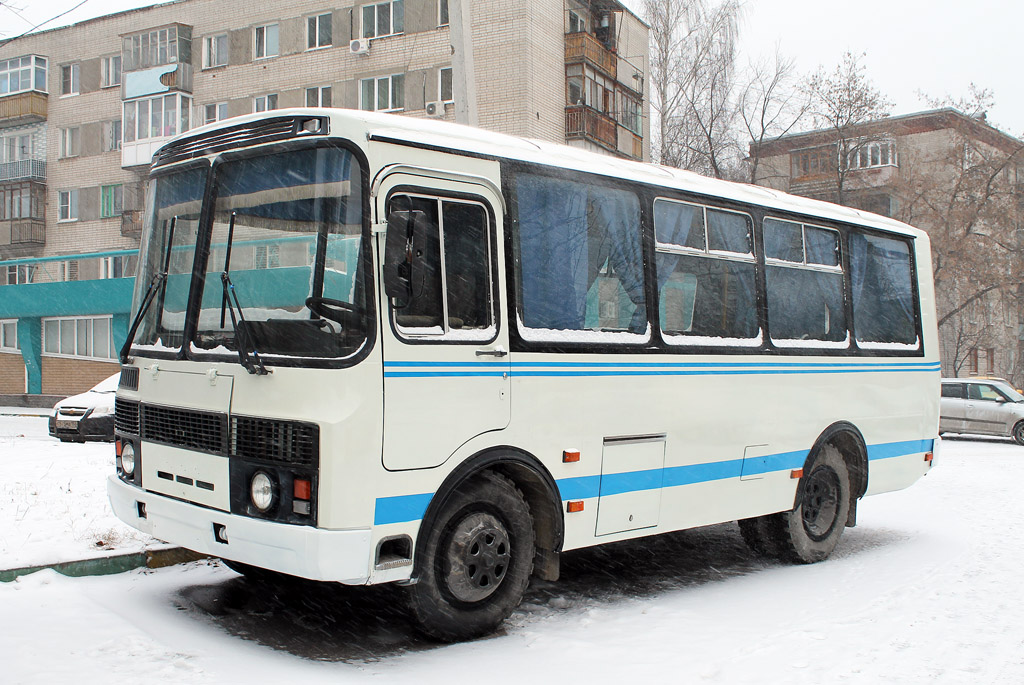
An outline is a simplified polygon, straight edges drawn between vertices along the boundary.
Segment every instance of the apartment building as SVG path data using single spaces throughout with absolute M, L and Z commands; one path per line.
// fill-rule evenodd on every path
M 929 232 L 931 238 L 944 376 L 993 375 L 1008 378 L 1019 388 L 1024 382 L 1024 287 L 1019 286 L 1024 240 L 1024 211 L 1024 142 L 989 125 L 983 116 L 968 116 L 950 107 L 877 120 L 851 128 L 841 136 L 834 130 L 819 130 L 779 137 L 750 148 L 751 157 L 758 160 L 758 184 L 800 195 L 835 202 L 903 220 Z
M 116 370 L 117 349 L 126 335 L 135 261 L 140 237 L 147 173 L 154 152 L 173 136 L 203 124 L 244 114 L 295 106 L 333 106 L 452 120 L 471 103 L 471 122 L 488 130 L 570 144 L 631 159 L 649 159 L 648 28 L 617 0 L 464 0 L 460 9 L 448 0 L 294 0 L 257 4 L 240 0 L 177 0 L 25 36 L 0 47 L 0 394 L 66 394 L 83 390 Z

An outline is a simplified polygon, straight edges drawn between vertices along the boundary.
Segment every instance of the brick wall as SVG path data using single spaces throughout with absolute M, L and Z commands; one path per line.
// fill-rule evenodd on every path
M 23 359 L 20 353 L 12 352 L 0 352 L 0 394 L 21 394 L 25 392 L 25 367 Z
M 42 361 L 42 394 L 65 395 L 77 394 L 87 390 L 119 370 L 119 364 L 115 362 L 103 362 L 68 358 L 43 356 Z

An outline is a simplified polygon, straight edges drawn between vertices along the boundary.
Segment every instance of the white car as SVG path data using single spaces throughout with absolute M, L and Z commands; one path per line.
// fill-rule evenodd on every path
M 49 419 L 49 434 L 63 441 L 83 442 L 87 440 L 114 441 L 114 410 L 115 394 L 119 384 L 120 372 L 101 382 L 86 392 L 67 398 L 56 403 Z
M 964 433 L 1012 437 L 1019 444 L 1024 445 L 1024 396 L 1004 381 L 991 379 L 951 378 L 941 380 L 940 424 L 939 433 Z

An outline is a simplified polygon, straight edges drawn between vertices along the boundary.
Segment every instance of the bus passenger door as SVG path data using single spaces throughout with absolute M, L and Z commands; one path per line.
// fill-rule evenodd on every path
M 383 463 L 390 470 L 429 468 L 442 464 L 461 446 L 479 434 L 506 428 L 510 418 L 508 332 L 499 315 L 502 287 L 499 266 L 503 258 L 498 247 L 498 229 L 501 225 L 500 199 L 485 186 L 435 178 L 427 179 L 402 173 L 386 177 L 376 197 L 378 221 L 388 226 L 378 245 L 381 257 L 382 311 L 381 327 L 384 355 L 384 414 Z

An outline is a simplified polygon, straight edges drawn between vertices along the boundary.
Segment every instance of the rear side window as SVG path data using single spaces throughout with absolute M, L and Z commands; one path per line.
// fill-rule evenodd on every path
M 850 265 L 855 334 L 858 345 L 862 347 L 919 347 L 915 320 L 910 244 L 903 240 L 854 232 L 850 234 Z
M 958 383 L 944 383 L 941 387 L 941 396 L 948 398 L 963 398 L 964 395 L 963 390 L 963 385 Z

